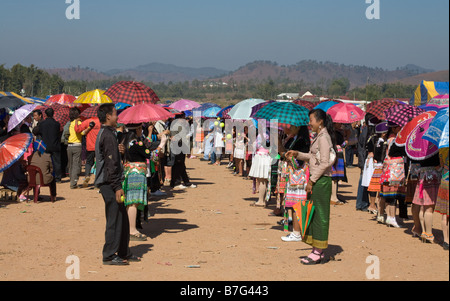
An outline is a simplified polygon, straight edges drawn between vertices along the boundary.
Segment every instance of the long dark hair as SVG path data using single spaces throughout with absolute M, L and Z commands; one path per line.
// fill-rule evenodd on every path
M 315 119 L 319 121 L 323 121 L 323 124 L 331 138 L 332 144 L 332 146 L 336 153 L 337 153 L 336 140 L 336 136 L 331 116 L 321 109 L 314 109 L 309 112 L 309 116 L 314 115 Z
M 138 139 L 136 129 L 129 129 L 127 133 L 124 133 L 122 143 L 125 147 L 125 151 L 123 156 L 123 160 L 126 162 L 128 162 L 130 161 L 129 148 L 129 143 L 132 141 L 136 139 Z

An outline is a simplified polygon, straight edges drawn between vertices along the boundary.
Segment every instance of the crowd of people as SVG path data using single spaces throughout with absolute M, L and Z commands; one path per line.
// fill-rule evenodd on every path
M 278 155 L 274 159 L 269 150 L 269 131 L 260 131 L 255 142 L 250 140 L 247 126 L 242 133 L 236 131 L 226 136 L 223 130 L 223 120 L 216 121 L 208 130 L 195 129 L 193 120 L 181 114 L 171 120 L 131 124 L 118 124 L 118 113 L 113 104 L 103 104 L 99 108 L 97 117 L 81 120 L 79 108 L 70 108 L 70 121 L 63 126 L 53 118 L 54 112 L 52 108 L 45 109 L 45 120 L 41 111 L 36 110 L 12 131 L 7 130 L 9 114 L 2 112 L 0 123 L 0 141 L 20 133 L 31 133 L 35 140 L 21 159 L 4 171 L 1 185 L 16 192 L 20 201 L 27 201 L 28 183 L 27 166 L 38 166 L 45 181 L 37 184 L 51 186 L 51 202 L 56 200 L 58 183 L 65 177 L 69 177 L 70 189 L 80 189 L 92 186 L 91 175 L 95 174 L 94 186 L 98 188 L 105 202 L 106 226 L 103 264 L 125 265 L 141 259 L 130 253 L 129 240 L 144 241 L 148 238 L 140 232 L 142 220 L 148 221 L 148 196 L 164 196 L 163 185 L 177 190 L 196 188 L 190 181 L 185 164 L 186 158 L 197 159 L 196 155 L 202 153 L 200 160 L 212 165 L 219 165 L 228 157 L 228 167 L 235 176 L 253 180 L 253 193 L 258 195 L 258 200 L 250 205 L 256 207 L 267 207 L 273 196 L 277 207 L 269 215 L 282 217 L 278 222 L 288 234 L 280 238 L 285 242 L 303 241 L 313 247 L 311 253 L 300 261 L 307 266 L 324 262 L 324 251 L 328 246 L 330 205 L 343 205 L 349 201 L 339 196 L 339 183 L 347 182 L 347 168 L 360 168 L 356 209 L 374 214 L 376 222 L 398 228 L 409 218 L 408 209 L 410 205 L 414 224 L 411 234 L 426 243 L 433 242 L 433 213 L 442 214 L 443 248 L 448 251 L 448 150 L 421 161 L 413 161 L 408 158 L 403 147 L 398 147 L 393 141 L 401 128 L 397 125 L 378 120 L 368 113 L 364 121 L 348 125 L 334 123 L 325 111 L 318 109 L 309 111 L 309 126 L 286 126 L 278 129 Z M 190 154 L 171 152 L 172 143 L 179 131 L 170 130 L 172 121 L 184 117 L 191 126 L 186 138 L 191 147 Z M 298 218 L 299 203 L 313 199 L 315 210 L 307 229 L 301 229 Z M 402 167 L 404 176 L 398 179 L 389 178 L 385 167 L 390 164 Z M 358 159 L 357 166 L 353 162 L 355 155 Z

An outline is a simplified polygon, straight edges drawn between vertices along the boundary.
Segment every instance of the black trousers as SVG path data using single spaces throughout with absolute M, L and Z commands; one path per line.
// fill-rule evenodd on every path
M 126 209 L 123 203 L 117 203 L 115 193 L 110 185 L 102 185 L 100 188 L 100 193 L 102 194 L 105 204 L 106 225 L 105 238 L 105 243 L 103 249 L 103 261 L 112 260 L 116 254 L 123 259 L 125 259 L 131 256 L 131 252 L 129 248 L 129 222 Z
M 185 154 L 179 154 L 181 155 L 176 155 L 175 162 L 172 168 L 172 177 L 170 185 L 172 187 L 174 187 L 178 185 L 182 182 L 187 186 L 191 185 L 189 178 L 187 174 L 185 162 L 186 156 Z
M 57 182 L 61 180 L 62 179 L 62 175 L 61 156 L 61 152 L 53 152 L 52 151 L 51 156 L 53 167 L 54 173 L 54 177 Z
M 86 156 L 85 173 L 85 177 L 90 177 L 92 167 L 93 167 L 95 160 L 95 151 L 86 151 Z

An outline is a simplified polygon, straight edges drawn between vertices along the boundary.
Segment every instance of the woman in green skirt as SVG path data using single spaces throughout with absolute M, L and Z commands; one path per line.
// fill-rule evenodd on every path
M 315 210 L 311 218 L 311 221 L 302 240 L 313 247 L 312 252 L 306 257 L 301 260 L 302 264 L 308 265 L 322 263 L 324 262 L 324 257 L 323 250 L 328 247 L 329 222 L 330 218 L 330 202 L 332 190 L 332 167 L 336 160 L 336 147 L 334 134 L 333 123 L 330 116 L 320 109 L 310 111 L 309 115 L 310 119 L 310 127 L 313 132 L 317 134 L 311 145 L 309 154 L 295 151 L 289 151 L 286 155 L 287 159 L 293 157 L 299 160 L 308 161 L 310 165 L 310 178 L 305 191 L 310 194 L 310 198 L 315 206 Z

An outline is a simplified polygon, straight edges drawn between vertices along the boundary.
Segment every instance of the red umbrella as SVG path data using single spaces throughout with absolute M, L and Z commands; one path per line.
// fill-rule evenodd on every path
M 80 116 L 81 117 L 86 119 L 93 118 L 97 117 L 97 113 L 100 106 L 96 105 L 88 108 L 81 113 Z
M 349 124 L 355 122 L 360 121 L 364 119 L 365 113 L 362 109 L 359 108 L 355 105 L 351 103 L 340 103 L 333 106 L 326 112 L 332 117 L 333 122 L 338 123 Z
M 437 113 L 433 111 L 428 111 L 430 112 L 425 112 L 417 116 L 407 123 L 397 135 L 395 141 L 396 145 L 402 147 L 400 146 L 405 146 L 408 137 L 413 130 L 421 123 L 429 119 L 432 119 Z
M 6 140 L 0 144 L 0 173 L 7 169 L 20 159 L 24 154 L 27 150 L 33 140 L 32 134 L 28 133 L 24 133 L 22 134 L 18 134 L 11 137 Z
M 145 103 L 151 103 L 155 104 L 160 101 L 160 100 L 156 94 L 152 89 L 141 83 L 132 81 L 120 81 L 109 88 L 104 94 L 111 98 L 114 103 L 120 102 L 129 104 L 133 105 Z
M 317 103 L 312 102 L 305 100 L 295 100 L 294 103 L 295 103 L 306 108 L 311 111 L 317 104 Z
M 137 105 L 126 109 L 126 110 L 119 115 L 118 122 L 124 124 L 131 124 L 142 123 L 151 121 L 166 120 L 175 117 L 175 114 L 169 112 L 165 109 L 157 105 L 148 103 Z
M 49 105 L 49 106 L 56 103 L 56 104 L 65 105 L 74 105 L 73 103 L 76 99 L 76 97 L 72 95 L 64 94 L 65 93 L 61 94 L 55 95 L 49 98 L 45 103 L 45 105 Z
M 399 104 L 399 102 L 395 100 L 387 100 L 384 99 L 380 100 L 376 100 L 367 105 L 366 110 L 366 114 L 371 114 L 378 118 L 380 120 L 385 120 L 386 118 L 385 114 L 385 110 L 390 109 L 389 108 Z

